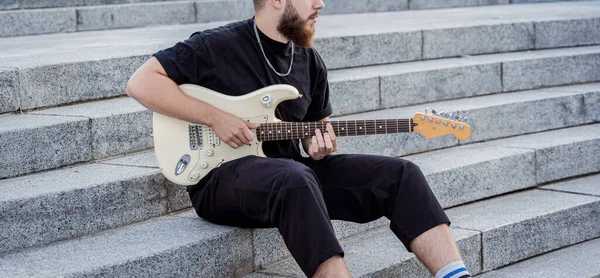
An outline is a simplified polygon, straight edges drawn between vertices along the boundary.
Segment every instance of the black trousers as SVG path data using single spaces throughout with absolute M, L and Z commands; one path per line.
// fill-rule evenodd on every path
M 391 220 L 390 228 L 410 252 L 409 244 L 418 235 L 442 223 L 451 224 L 434 195 L 418 166 L 406 160 L 382 156 L 362 155 L 332 155 L 318 161 L 307 158 L 289 159 L 249 156 L 226 163 L 214 170 L 190 190 L 190 197 L 197 214 L 205 220 L 219 224 L 234 226 L 260 228 L 277 227 L 293 257 L 308 277 L 313 275 L 321 263 L 335 255 L 345 255 L 336 238 L 330 219 L 336 219 L 362 223 L 370 222 L 384 216 Z

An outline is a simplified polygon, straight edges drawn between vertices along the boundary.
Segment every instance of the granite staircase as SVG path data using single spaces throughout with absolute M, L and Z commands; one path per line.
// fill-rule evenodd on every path
M 315 45 L 328 66 L 335 120 L 395 118 L 411 117 L 427 108 L 461 112 L 474 132 L 466 142 L 447 136 L 427 140 L 416 134 L 403 134 L 340 138 L 340 152 L 365 153 L 402 157 L 419 164 L 452 222 L 452 229 L 470 272 L 484 277 L 597 277 L 600 273 L 600 126 L 600 1 L 541 1 L 331 0 L 319 20 Z M 275 229 L 248 229 L 218 226 L 202 220 L 191 209 L 185 190 L 167 181 L 159 172 L 152 149 L 151 112 L 124 95 L 127 79 L 151 54 L 188 37 L 191 33 L 252 15 L 251 0 L 159 1 L 92 0 L 28 1 L 0 0 L 0 109 L 0 277 L 303 277 Z M 389 221 L 382 219 L 364 225 L 333 220 L 353 277 L 426 277 L 430 275 L 412 253 L 408 253 L 387 227 Z

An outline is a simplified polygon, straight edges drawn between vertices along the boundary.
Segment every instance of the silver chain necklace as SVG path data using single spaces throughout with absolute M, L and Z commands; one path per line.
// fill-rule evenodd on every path
M 254 24 L 253 24 L 256 37 L 261 50 L 264 57 L 268 65 L 278 76 L 283 77 L 284 77 L 290 74 L 293 65 L 294 57 L 294 44 L 292 40 L 291 44 L 291 59 L 289 68 L 287 72 L 288 73 L 283 74 L 276 71 L 266 56 L 265 52 L 261 43 L 261 41 L 258 33 L 256 21 L 253 21 Z

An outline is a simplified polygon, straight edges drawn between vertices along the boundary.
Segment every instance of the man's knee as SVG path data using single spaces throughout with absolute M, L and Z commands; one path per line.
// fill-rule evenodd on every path
M 281 191 L 285 191 L 293 189 L 306 188 L 320 191 L 319 183 L 315 174 L 310 168 L 302 164 L 295 161 L 289 161 L 284 165 L 278 173 L 281 186 L 279 190 Z

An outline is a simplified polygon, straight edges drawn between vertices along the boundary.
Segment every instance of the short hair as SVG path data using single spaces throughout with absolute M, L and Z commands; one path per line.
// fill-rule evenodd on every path
M 257 11 L 263 8 L 265 4 L 265 0 L 253 0 L 254 4 L 254 7 L 256 11 Z

